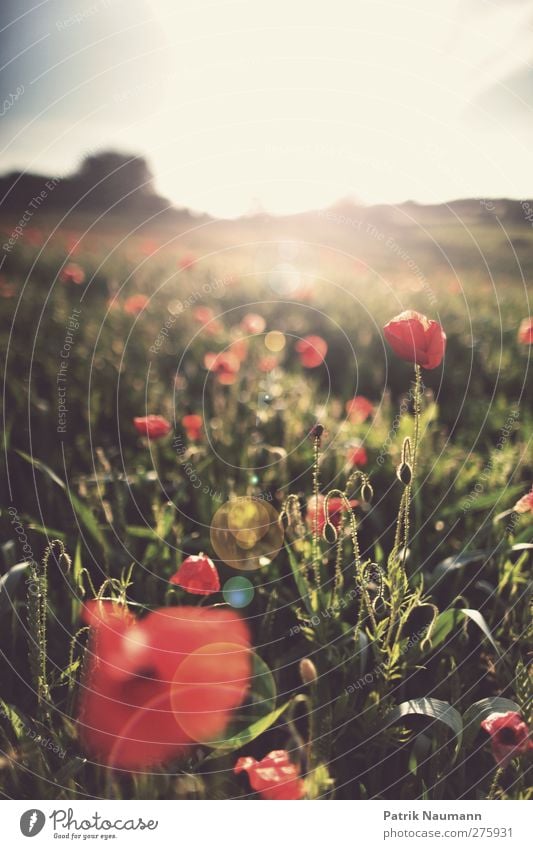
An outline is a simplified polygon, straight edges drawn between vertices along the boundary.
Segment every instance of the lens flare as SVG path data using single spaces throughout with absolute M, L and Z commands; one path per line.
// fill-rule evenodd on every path
M 175 719 L 186 736 L 202 745 L 223 749 L 231 746 L 230 739 L 272 711 L 276 704 L 276 687 L 271 671 L 258 655 L 240 645 L 231 643 L 214 643 L 203 647 L 186 658 L 180 666 L 171 686 L 171 704 Z
M 266 334 L 264 341 L 265 346 L 270 352 L 277 353 L 283 350 L 286 344 L 286 340 L 284 334 L 279 331 L 271 331 Z
M 226 603 L 235 608 L 243 608 L 249 605 L 253 599 L 254 595 L 254 586 L 247 578 L 239 576 L 228 579 L 224 585 L 222 590 L 224 599 Z
M 240 571 L 253 571 L 270 562 L 277 554 L 283 542 L 283 530 L 280 525 L 278 513 L 271 505 L 262 500 L 245 496 L 228 501 L 218 509 L 212 520 L 210 535 L 212 546 L 218 557 L 231 567 Z

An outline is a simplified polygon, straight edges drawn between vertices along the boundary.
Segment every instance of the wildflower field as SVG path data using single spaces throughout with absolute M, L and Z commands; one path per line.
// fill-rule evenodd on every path
M 473 212 L 403 208 L 359 218 L 347 209 L 278 219 L 260 215 L 237 221 L 186 218 L 133 224 L 115 216 L 1 221 L 3 262 L 0 272 L 1 346 L 4 361 L 0 541 L 0 788 L 4 797 L 22 799 L 530 799 L 530 575 L 533 545 L 529 280 L 533 271 L 531 226 L 522 216 L 509 220 L 472 200 Z

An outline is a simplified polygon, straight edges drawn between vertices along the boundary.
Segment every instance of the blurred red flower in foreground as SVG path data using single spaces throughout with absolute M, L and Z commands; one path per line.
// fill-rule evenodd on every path
M 237 356 L 230 351 L 228 351 L 217 354 L 211 352 L 206 354 L 204 358 L 204 365 L 210 371 L 215 373 L 219 382 L 224 385 L 230 385 L 234 383 L 240 368 L 240 362 Z
M 365 396 L 355 396 L 354 398 L 346 402 L 345 407 L 347 415 L 352 423 L 362 423 L 374 412 L 374 405 Z
M 300 778 L 299 767 L 290 761 L 288 753 L 284 750 L 277 750 L 271 752 L 259 761 L 252 757 L 242 757 L 237 760 L 233 771 L 237 774 L 247 771 L 251 787 L 260 794 L 263 799 L 270 800 L 300 800 L 304 794 L 304 781 Z
M 181 587 L 192 594 L 201 595 L 208 595 L 220 591 L 220 579 L 216 568 L 212 560 L 202 553 L 199 555 L 191 555 L 184 560 L 178 570 L 170 579 L 170 583 Z
M 65 283 L 73 283 L 77 285 L 82 285 L 86 277 L 84 269 L 78 263 L 68 263 L 62 270 L 60 274 L 60 280 Z
M 518 513 L 523 514 L 529 512 L 533 512 L 533 489 L 530 492 L 520 498 L 515 504 L 513 509 Z
M 318 503 L 318 516 L 317 513 L 315 499 L 314 497 L 309 498 L 307 502 L 306 521 L 312 531 L 316 527 L 317 533 L 321 534 L 326 523 L 324 512 L 325 495 L 319 494 Z M 338 529 L 341 522 L 341 514 L 347 512 L 347 506 L 343 499 L 339 497 L 331 497 L 328 502 L 329 521 Z M 358 501 L 352 499 L 349 503 L 352 508 L 358 506 Z
M 166 436 L 171 431 L 172 427 L 168 420 L 162 416 L 158 415 L 149 415 L 145 417 L 134 417 L 133 422 L 134 426 L 138 433 L 151 439 L 158 439 Z
M 314 368 L 320 366 L 323 362 L 327 352 L 328 346 L 325 340 L 321 337 L 314 335 L 309 335 L 298 341 L 294 347 L 299 356 L 301 364 L 306 368 Z
M 123 308 L 125 313 L 129 315 L 135 316 L 141 313 L 147 306 L 149 302 L 149 298 L 141 293 L 130 297 L 125 300 Z
M 444 356 L 446 341 L 446 336 L 440 324 L 415 311 L 405 311 L 394 318 L 384 326 L 384 336 L 396 355 L 405 360 L 416 364 L 426 369 L 432 369 L 439 366 Z
M 529 751 L 533 748 L 533 742 L 530 737 L 528 727 L 518 712 L 509 711 L 505 713 L 493 713 L 481 722 L 481 726 L 490 736 L 493 756 L 498 766 L 505 766 L 512 758 Z
M 368 456 L 366 451 L 363 445 L 356 445 L 349 449 L 346 456 L 348 463 L 354 466 L 361 467 L 366 465 L 368 461 Z
M 181 423 L 185 431 L 188 438 L 194 441 L 198 441 L 201 437 L 203 424 L 203 419 L 200 415 L 194 414 L 190 414 L 182 417 Z
M 525 345 L 529 345 L 533 344 L 533 318 L 529 317 L 524 319 L 523 319 L 520 325 L 518 333 L 518 341 Z
M 81 743 L 87 751 L 110 766 L 127 769 L 146 768 L 187 754 L 192 744 L 212 740 L 223 733 L 235 708 L 242 703 L 248 688 L 251 670 L 249 633 L 241 619 L 231 610 L 191 607 L 169 607 L 155 610 L 139 621 L 129 611 L 112 603 L 96 601 L 84 605 L 84 621 L 92 627 L 88 667 L 83 684 L 78 720 Z
M 261 333 L 265 330 L 266 323 L 264 319 L 261 315 L 253 313 L 249 313 L 244 316 L 240 324 L 242 330 L 251 335 Z

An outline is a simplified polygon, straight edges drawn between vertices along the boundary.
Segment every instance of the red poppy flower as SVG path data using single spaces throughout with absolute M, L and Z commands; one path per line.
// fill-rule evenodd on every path
M 193 266 L 194 266 L 197 260 L 196 256 L 192 253 L 186 253 L 179 259 L 178 264 L 179 267 L 184 270 Z
M 270 355 L 265 356 L 261 357 L 258 363 L 258 367 L 261 372 L 267 373 L 273 370 L 278 364 L 278 360 L 276 356 Z
M 159 243 L 154 239 L 147 238 L 143 240 L 141 244 L 141 250 L 142 254 L 146 256 L 150 256 L 156 253 L 159 249 Z
M 185 430 L 187 437 L 193 441 L 197 441 L 201 438 L 203 423 L 203 419 L 200 415 L 194 414 L 183 416 L 181 423 Z
M 240 369 L 240 360 L 230 351 L 226 351 L 221 353 L 217 354 L 211 352 L 206 354 L 204 358 L 204 365 L 210 371 L 215 373 L 219 382 L 224 385 L 229 385 L 233 384 Z
M 203 326 L 205 331 L 210 335 L 217 335 L 222 330 L 222 324 L 214 318 L 215 313 L 210 307 L 200 306 L 193 310 L 193 319 Z
M 363 445 L 359 444 L 349 449 L 347 453 L 347 459 L 348 463 L 354 466 L 361 467 L 366 465 L 368 461 L 368 456 L 366 451 Z
M 326 523 L 326 519 L 324 513 L 324 503 L 325 499 L 324 495 L 320 494 L 318 500 L 318 515 L 317 513 L 315 499 L 314 497 L 309 498 L 307 504 L 306 519 L 307 523 L 311 530 L 316 529 L 317 533 L 321 534 Z M 340 526 L 342 514 L 347 512 L 347 506 L 344 500 L 339 497 L 331 497 L 328 502 L 329 521 L 338 529 Z M 357 507 L 358 501 L 352 499 L 349 503 L 351 507 Z
M 241 321 L 240 325 L 243 330 L 250 335 L 263 333 L 266 323 L 264 319 L 261 315 L 253 313 L 248 313 Z
M 151 439 L 159 439 L 166 436 L 171 431 L 172 427 L 168 420 L 159 415 L 149 415 L 145 417 L 134 417 L 133 422 L 134 426 L 138 433 Z
M 362 423 L 374 412 L 374 405 L 365 396 L 355 396 L 354 398 L 346 402 L 345 406 L 346 412 L 351 422 L 356 423 Z
M 33 246 L 41 246 L 44 242 L 42 231 L 36 228 L 27 228 L 25 232 L 25 238 L 28 243 Z
M 328 349 L 328 345 L 322 337 L 314 335 L 309 335 L 298 341 L 294 347 L 299 356 L 301 364 L 306 368 L 314 368 L 322 365 Z
M 271 752 L 260 761 L 252 757 L 242 757 L 237 760 L 234 769 L 234 774 L 239 774 L 243 771 L 247 771 L 251 788 L 258 792 L 264 800 L 298 800 L 302 798 L 305 790 L 304 783 L 300 776 L 299 767 L 290 761 L 288 753 L 284 750 L 277 750 Z
M 223 734 L 233 711 L 243 700 L 248 689 L 251 667 L 249 634 L 243 621 L 232 610 L 191 607 L 169 607 L 156 610 L 139 620 L 123 608 L 110 602 L 93 601 L 84 606 L 84 621 L 93 628 L 88 668 L 83 685 L 78 720 L 78 726 L 83 747 L 94 756 L 110 766 L 127 769 L 144 768 L 161 764 L 170 759 L 186 756 L 192 744 L 212 740 Z
M 170 579 L 170 583 L 181 587 L 192 594 L 201 595 L 208 595 L 220 591 L 220 579 L 216 568 L 212 560 L 204 554 L 202 552 L 199 556 L 191 555 L 184 560 L 176 573 Z
M 533 512 L 533 489 L 530 492 L 523 496 L 518 500 L 514 506 L 513 510 L 518 513 L 523 514 L 529 512 Z
M 203 325 L 211 321 L 214 317 L 214 312 L 211 308 L 204 306 L 199 306 L 194 309 L 192 313 L 194 320 Z
M 490 735 L 493 755 L 498 766 L 504 766 L 514 757 L 533 749 L 533 742 L 530 737 L 527 725 L 518 712 L 510 711 L 505 713 L 493 713 L 481 722 L 481 727 Z
M 15 296 L 17 291 L 17 287 L 14 283 L 10 283 L 6 280 L 0 277 L 0 297 L 7 299 Z
M 236 356 L 238 360 L 242 363 L 246 359 L 248 351 L 249 345 L 247 340 L 242 338 L 237 338 L 229 347 L 229 351 Z
M 432 369 L 439 366 L 444 356 L 446 341 L 446 336 L 440 324 L 415 311 L 405 311 L 394 318 L 384 326 L 384 334 L 387 341 L 397 356 L 409 362 L 413 362 L 426 369 Z
M 518 341 L 525 345 L 529 345 L 533 344 L 533 318 L 529 317 L 524 319 L 523 319 L 520 325 L 518 333 Z
M 125 300 L 123 308 L 125 313 L 132 316 L 135 316 L 141 313 L 147 306 L 149 302 L 149 298 L 141 293 L 130 297 Z
M 60 277 L 61 281 L 65 283 L 73 283 L 77 285 L 82 285 L 86 277 L 84 269 L 76 263 L 69 263 L 61 270 Z

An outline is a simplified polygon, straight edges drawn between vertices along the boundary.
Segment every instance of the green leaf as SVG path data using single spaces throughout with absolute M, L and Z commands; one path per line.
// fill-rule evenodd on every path
M 474 499 L 467 509 L 470 511 L 475 512 L 497 507 L 502 501 L 507 503 L 523 492 L 523 486 L 519 484 L 501 489 L 497 489 L 487 493 L 480 495 Z M 440 515 L 443 517 L 459 513 L 461 509 L 461 502 L 449 506 L 442 510 Z
M 480 728 L 480 723 L 492 713 L 505 713 L 509 711 L 515 711 L 520 713 L 520 708 L 515 702 L 506 698 L 498 697 L 485 698 L 475 703 L 468 708 L 463 715 L 464 737 L 464 744 L 467 748 L 472 743 Z
M 217 758 L 241 748 L 258 737 L 271 727 L 290 705 L 290 700 L 281 706 L 277 708 L 264 717 L 254 722 L 244 729 L 238 734 L 228 738 L 216 746 L 216 748 L 203 762 Z
M 80 771 L 87 762 L 87 759 L 76 756 L 72 758 L 55 774 L 54 781 L 57 785 L 64 787 L 67 782 L 73 779 L 76 774 Z
M 436 619 L 431 634 L 430 645 L 427 645 L 422 648 L 424 641 L 420 641 L 406 656 L 411 660 L 421 659 L 436 649 L 438 646 L 443 644 L 451 632 L 458 626 L 461 621 L 467 618 L 473 621 L 480 629 L 491 644 L 500 658 L 502 658 L 502 653 L 494 638 L 486 621 L 480 611 L 473 609 L 466 609 L 453 608 L 443 611 Z
M 485 635 L 487 639 L 493 647 L 500 658 L 502 657 L 502 653 L 494 638 L 484 617 L 477 609 L 461 609 L 460 613 L 474 621 L 475 623 Z
M 530 673 L 530 669 L 520 660 L 517 665 L 515 676 L 515 694 L 521 708 L 521 712 L 527 724 L 530 725 L 533 718 L 533 681 Z
M 90 509 L 85 505 L 72 493 L 70 489 L 58 476 L 51 468 L 41 461 L 31 457 L 23 451 L 17 450 L 16 452 L 21 458 L 46 475 L 64 491 L 68 498 L 75 513 L 81 524 L 85 527 L 87 531 L 99 544 L 106 553 L 108 553 L 108 546 L 104 536 L 97 522 Z
M 299 564 L 291 549 L 290 545 L 285 544 L 285 548 L 287 552 L 290 565 L 301 600 L 304 601 L 306 607 L 309 614 L 313 616 L 313 611 L 309 594 L 308 589 Z
M 0 616 L 4 615 L 10 611 L 13 605 L 12 598 L 22 575 L 31 564 L 26 561 L 15 565 L 5 574 L 0 579 Z
M 77 542 L 72 567 L 71 577 L 73 583 L 81 594 L 85 595 L 85 588 L 83 582 L 83 567 L 81 557 L 81 539 L 78 539 Z
M 0 719 L 6 719 L 9 723 L 17 739 L 21 739 L 26 734 L 26 730 L 29 726 L 28 722 L 20 711 L 14 707 L 8 704 L 2 699 L 0 697 Z
M 432 586 L 448 577 L 453 573 L 472 563 L 478 562 L 488 556 L 490 552 L 482 550 L 474 550 L 460 555 L 448 557 L 439 563 L 428 576 L 431 587 Z
M 444 642 L 448 636 L 458 624 L 461 619 L 461 615 L 459 609 L 451 608 L 440 613 L 436 619 L 431 634 L 431 640 L 430 644 L 424 644 L 424 640 L 419 641 L 407 654 L 407 659 L 420 659 L 430 653 Z
M 59 682 L 64 683 L 70 681 L 74 676 L 81 664 L 82 658 L 78 657 L 62 671 L 59 676 Z
M 64 541 L 66 537 L 66 533 L 62 531 L 42 525 L 31 520 L 28 524 L 28 529 L 40 534 L 46 536 L 48 540 L 59 539 Z
M 359 657 L 359 671 L 361 675 L 364 675 L 366 671 L 369 653 L 369 646 L 370 644 L 368 636 L 363 631 L 359 631 L 355 637 L 355 658 Z
M 426 761 L 429 757 L 431 749 L 431 739 L 423 733 L 419 733 L 416 737 L 409 756 L 408 764 L 408 768 L 411 773 L 416 776 L 418 770 L 418 766 Z
M 152 529 L 141 526 L 127 525 L 126 528 L 127 534 L 133 537 L 145 539 L 153 541 L 155 537 L 155 533 Z
M 394 708 L 385 718 L 386 725 L 396 724 L 400 720 L 406 716 L 411 715 L 421 715 L 446 724 L 452 731 L 456 740 L 456 749 L 460 749 L 463 727 L 463 722 L 460 713 L 451 705 L 448 702 L 432 698 L 420 698 L 407 701 Z

